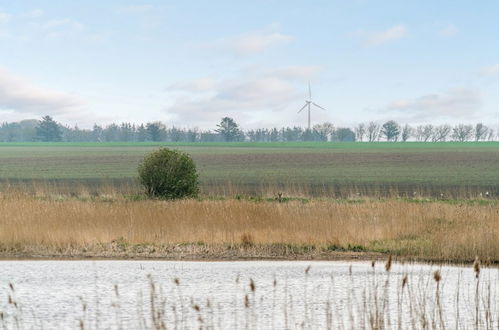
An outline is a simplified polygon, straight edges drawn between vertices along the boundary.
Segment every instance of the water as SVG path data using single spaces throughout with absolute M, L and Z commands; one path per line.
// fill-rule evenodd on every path
M 78 328 L 81 321 L 85 328 L 154 328 L 154 322 L 164 321 L 167 326 L 186 329 L 204 327 L 229 329 L 316 328 L 359 328 L 375 319 L 390 328 L 414 326 L 420 329 L 425 321 L 444 328 L 471 327 L 476 323 L 476 280 L 472 267 L 432 266 L 418 264 L 394 265 L 388 274 L 383 263 L 377 263 L 374 268 L 368 262 L 314 262 L 276 261 L 205 262 L 149 261 L 0 261 L 0 310 L 3 314 L 3 324 L 8 328 L 15 328 L 17 322 L 25 328 Z M 485 328 L 490 324 L 497 328 L 499 320 L 499 269 L 481 269 L 479 283 L 479 326 Z M 434 275 L 437 269 L 441 275 L 438 292 Z M 402 290 L 402 280 L 407 274 L 408 283 Z M 155 308 L 156 317 L 151 316 L 151 302 Z M 250 283 L 252 279 L 256 285 L 253 292 Z M 9 304 L 9 295 L 17 305 Z M 151 296 L 153 282 L 155 295 Z M 13 283 L 14 291 L 8 286 Z

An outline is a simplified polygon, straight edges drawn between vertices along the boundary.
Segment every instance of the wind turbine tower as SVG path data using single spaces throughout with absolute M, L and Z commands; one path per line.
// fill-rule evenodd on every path
M 311 129 L 311 109 L 312 105 L 320 109 L 325 111 L 326 109 L 324 108 L 312 101 L 312 96 L 311 91 L 310 80 L 308 83 L 309 98 L 305 100 L 305 105 L 297 112 L 299 113 L 305 109 L 306 108 L 307 108 L 308 114 L 308 127 L 307 125 L 309 132 Z

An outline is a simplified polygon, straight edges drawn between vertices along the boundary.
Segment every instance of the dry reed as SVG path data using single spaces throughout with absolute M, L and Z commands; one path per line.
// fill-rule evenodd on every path
M 123 256 L 139 251 L 162 257 L 168 256 L 168 252 L 160 247 L 193 245 L 200 248 L 192 252 L 202 255 L 216 250 L 221 254 L 228 247 L 237 247 L 263 256 L 274 248 L 287 248 L 301 247 L 317 253 L 349 250 L 358 251 L 372 251 L 431 260 L 452 261 L 473 261 L 476 256 L 485 261 L 499 262 L 499 205 L 493 203 L 488 205 L 452 204 L 442 202 L 418 203 L 396 200 L 378 201 L 374 200 L 352 203 L 341 201 L 324 201 L 256 202 L 244 200 L 185 200 L 173 202 L 159 201 L 132 201 L 121 199 L 111 199 L 106 201 L 86 200 L 43 200 L 22 196 L 3 196 L 0 200 L 0 254 L 49 255 L 98 254 L 107 250 L 120 250 Z

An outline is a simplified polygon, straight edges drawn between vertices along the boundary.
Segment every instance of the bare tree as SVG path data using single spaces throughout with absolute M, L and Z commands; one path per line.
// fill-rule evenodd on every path
M 461 142 L 467 141 L 471 138 L 473 131 L 473 125 L 468 125 L 460 124 L 453 128 L 452 137 L 455 140 Z
M 401 137 L 402 141 L 405 142 L 413 135 L 413 131 L 414 131 L 412 127 L 407 124 L 402 128 Z
M 364 137 L 366 133 L 366 127 L 364 123 L 361 123 L 357 125 L 358 126 L 354 129 L 357 141 L 358 141 L 362 142 Z
M 426 125 L 421 125 L 416 128 L 416 137 L 418 141 L 426 142 L 429 141 L 432 136 L 434 127 L 430 124 Z
M 488 141 L 492 141 L 494 140 L 495 132 L 493 129 L 489 129 L 487 139 Z
M 321 124 L 314 125 L 313 129 L 319 136 L 320 140 L 325 141 L 330 141 L 331 139 L 332 134 L 334 133 L 335 129 L 333 124 L 329 122 L 325 122 Z
M 380 126 L 378 123 L 374 122 L 370 122 L 367 127 L 367 135 L 369 142 L 372 142 L 377 141 L 380 135 Z
M 445 142 L 452 129 L 450 125 L 444 124 L 445 125 L 436 126 L 433 131 L 432 140 L 434 142 Z
M 477 123 L 474 130 L 474 135 L 475 141 L 485 140 L 487 136 L 488 132 L 488 127 L 482 124 L 483 123 Z

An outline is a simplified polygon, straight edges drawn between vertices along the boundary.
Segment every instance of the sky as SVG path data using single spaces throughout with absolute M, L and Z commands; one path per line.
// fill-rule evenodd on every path
M 499 125 L 499 22 L 497 18 L 499 2 L 495 0 L 470 1 L 456 0 L 429 1 L 339 0 L 194 1 L 40 0 L 0 0 L 0 122 L 42 117 L 48 115 L 67 125 L 83 127 L 114 122 L 130 122 L 141 123 L 161 121 L 170 126 L 212 129 L 225 116 L 233 117 L 244 130 L 259 127 L 306 126 L 306 112 L 297 113 L 307 99 L 310 80 L 313 100 L 327 110 L 313 109 L 312 124 L 328 121 L 337 126 L 352 126 L 361 122 L 395 120 L 402 124 L 485 123 L 491 126 Z

